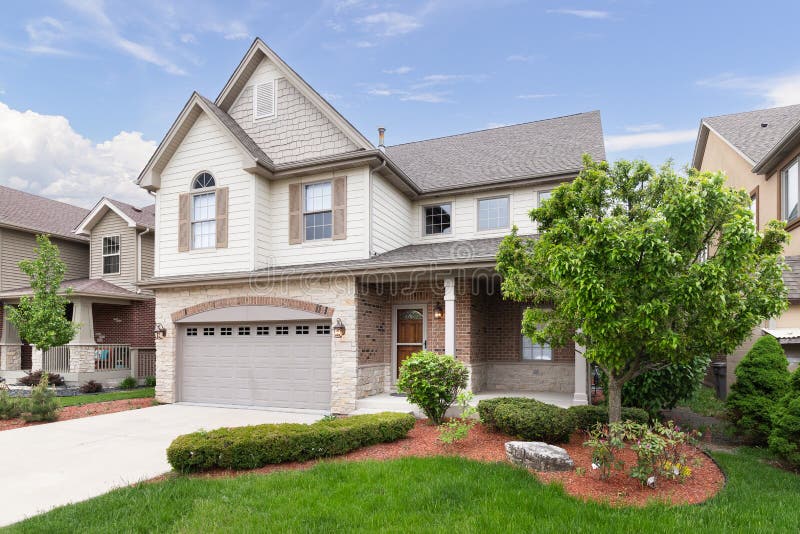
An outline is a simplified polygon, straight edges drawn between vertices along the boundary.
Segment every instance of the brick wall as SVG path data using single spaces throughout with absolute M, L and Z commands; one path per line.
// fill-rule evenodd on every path
M 104 304 L 92 304 L 95 335 L 100 334 L 105 335 L 103 343 L 128 344 L 134 347 L 153 347 L 155 344 L 153 331 L 155 324 L 155 299 L 139 301 L 123 306 Z

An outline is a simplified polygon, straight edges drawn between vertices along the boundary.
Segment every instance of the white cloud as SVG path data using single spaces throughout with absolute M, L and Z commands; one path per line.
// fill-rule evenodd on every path
M 617 135 L 610 135 L 605 137 L 605 146 L 608 152 L 615 152 L 638 149 L 662 147 L 687 143 L 695 141 L 697 133 L 696 129 L 686 129 L 682 130 L 675 130 Z
M 507 57 L 505 61 L 512 62 L 532 62 L 540 58 L 542 56 L 536 55 L 512 54 Z
M 552 93 L 529 93 L 527 94 L 521 94 L 516 97 L 517 99 L 528 100 L 534 100 L 555 97 L 559 95 Z
M 196 38 L 193 34 L 189 33 L 185 33 L 180 35 L 180 41 L 185 44 L 193 44 L 197 43 L 197 39 Z
M 400 97 L 400 101 L 414 101 L 430 103 L 444 103 L 452 101 L 445 96 L 449 93 L 440 93 L 425 92 L 421 93 L 408 93 Z
M 392 69 L 387 69 L 383 70 L 383 73 L 390 74 L 404 75 L 412 71 L 413 70 L 411 67 L 407 66 L 402 66 Z
M 334 93 L 324 92 L 320 94 L 327 100 L 332 101 L 341 99 L 341 95 Z
M 406 34 L 411 32 L 423 26 L 415 16 L 397 12 L 382 12 L 372 14 L 356 19 L 356 22 L 366 27 L 368 31 L 374 32 L 381 36 L 388 37 Z
M 400 101 L 412 101 L 430 103 L 440 103 L 453 102 L 448 98 L 449 92 L 434 92 L 394 89 L 381 84 L 369 88 L 366 92 L 371 96 L 388 97 L 393 96 L 398 97 Z
M 644 123 L 646 124 L 630 125 L 625 127 L 625 130 L 632 133 L 642 133 L 646 132 L 659 131 L 664 129 L 663 125 L 659 123 Z
M 139 132 L 121 132 L 108 140 L 96 144 L 76 132 L 65 117 L 56 115 L 44 115 L 31 111 L 22 112 L 10 108 L 0 101 L 0 183 L 41 195 L 87 207 L 91 206 L 102 196 L 108 196 L 137 205 L 152 203 L 148 194 L 133 183 L 156 147 L 156 142 L 144 140 Z
M 800 74 L 794 74 L 760 77 L 735 76 L 731 74 L 723 74 L 715 77 L 698 81 L 696 85 L 738 91 L 751 95 L 761 97 L 765 106 L 776 107 L 796 104 L 800 104 Z
M 463 81 L 481 82 L 486 79 L 486 75 L 480 74 L 431 74 L 423 77 L 421 82 L 412 85 L 412 88 L 418 89 L 428 87 L 451 84 Z
M 359 41 L 355 42 L 355 46 L 358 48 L 371 48 L 376 46 L 377 45 L 373 42 L 364 40 Z
M 546 13 L 555 14 L 560 14 L 573 16 L 586 19 L 606 19 L 610 18 L 610 13 L 606 11 L 596 10 L 567 9 L 549 9 Z
M 508 123 L 494 122 L 488 122 L 485 127 L 488 129 L 491 129 L 503 127 L 510 125 Z

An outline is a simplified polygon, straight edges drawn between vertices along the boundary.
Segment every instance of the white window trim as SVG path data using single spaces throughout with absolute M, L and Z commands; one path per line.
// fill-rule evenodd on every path
M 451 237 L 455 235 L 455 226 L 454 222 L 455 218 L 455 201 L 451 200 L 447 201 L 437 202 L 425 204 L 420 206 L 420 225 L 421 237 L 430 239 Z M 448 232 L 429 234 L 426 233 L 426 209 L 430 207 L 443 206 L 446 205 L 450 205 L 450 227 Z
M 197 223 L 214 221 L 216 224 L 216 187 L 210 187 L 212 188 L 207 188 L 192 190 L 191 195 L 191 202 L 190 211 L 191 215 L 190 220 L 190 250 L 205 250 L 216 249 L 216 231 L 214 235 L 214 243 L 212 246 L 204 247 L 196 247 L 194 241 L 194 224 Z M 208 194 L 214 194 L 215 216 L 209 219 L 197 220 L 194 219 L 194 202 L 196 197 L 202 195 L 206 195 Z
M 301 183 L 302 193 L 302 203 L 301 218 L 303 243 L 307 243 L 311 244 L 328 242 L 333 240 L 333 179 L 324 179 L 310 182 L 305 182 Z M 306 212 L 306 195 L 307 187 L 313 185 L 324 184 L 327 183 L 330 185 L 331 195 L 331 210 L 311 211 Z M 326 238 L 312 239 L 310 240 L 306 238 L 306 215 L 320 213 L 324 213 L 327 212 L 331 212 L 331 238 Z
M 117 275 L 121 273 L 121 237 L 119 234 L 113 235 L 103 236 L 101 240 L 101 253 L 103 259 L 101 265 L 101 271 L 103 275 Z M 118 256 L 119 258 L 118 264 L 116 272 L 105 273 L 105 257 L 110 257 L 112 256 Z M 104 243 L 105 239 L 110 239 L 116 237 L 117 239 L 118 249 L 116 254 L 105 254 L 105 248 Z
M 505 195 L 500 195 L 476 198 L 475 205 L 475 227 L 476 233 L 490 233 L 510 229 L 512 220 L 512 201 L 511 194 L 503 194 Z M 503 198 L 507 199 L 507 223 L 505 226 L 486 229 L 480 229 L 480 202 L 488 200 L 502 199 Z
M 787 196 L 786 197 L 787 190 L 784 181 L 785 174 L 793 165 L 798 164 L 798 175 L 800 176 L 800 155 L 790 161 L 781 169 L 779 174 L 780 184 L 780 220 L 788 223 L 800 219 L 800 214 L 791 220 L 787 218 L 787 202 L 786 204 Z M 798 197 L 800 200 L 800 178 L 798 180 Z
M 275 79 L 269 81 L 253 84 L 253 98 L 252 102 L 253 110 L 253 120 L 254 122 L 275 117 L 277 113 L 277 84 Z M 257 109 L 258 91 L 259 86 L 265 85 L 270 84 L 272 85 L 272 97 L 273 95 L 272 113 L 268 115 L 257 115 L 256 112 Z
M 552 195 L 553 189 L 549 189 L 545 190 L 537 190 L 536 195 L 537 193 L 537 208 L 541 207 L 542 203 L 542 198 L 541 198 L 543 194 L 548 194 L 548 193 Z

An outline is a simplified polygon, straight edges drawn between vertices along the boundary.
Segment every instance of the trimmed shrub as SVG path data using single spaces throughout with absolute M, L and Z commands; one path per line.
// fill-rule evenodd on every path
M 30 372 L 26 372 L 26 375 L 18 379 L 18 384 L 26 386 L 37 386 L 41 381 L 44 372 L 41 370 Z M 48 377 L 48 383 L 53 386 L 63 386 L 65 383 L 64 378 L 60 375 L 56 373 L 47 373 Z
M 5 390 L 0 390 L 0 420 L 15 419 L 19 417 L 24 410 L 26 401 L 28 399 L 13 397 Z
M 128 376 L 120 382 L 119 387 L 121 389 L 128 390 L 136 388 L 138 384 L 137 380 L 133 376 Z
M 788 361 L 780 344 L 774 337 L 767 335 L 759 338 L 734 371 L 738 380 L 731 386 L 731 391 L 726 402 L 729 417 L 733 426 L 737 432 L 749 438 L 756 444 L 766 444 L 772 428 L 772 415 L 778 402 L 788 391 L 789 382 Z
M 773 427 L 768 440 L 770 449 L 796 467 L 800 467 L 800 367 L 791 376 L 789 392 L 783 397 L 776 407 L 773 417 Z
M 527 441 L 542 441 L 550 443 L 560 443 L 568 441 L 570 436 L 576 430 L 576 417 L 566 409 L 527 398 L 498 398 L 480 402 L 478 408 L 482 421 L 505 433 Z
M 154 376 L 149 376 L 145 378 L 145 386 L 148 387 L 155 387 L 156 385 L 156 377 Z
M 48 381 L 48 374 L 44 373 L 38 385 L 33 387 L 22 417 L 27 422 L 35 422 L 52 421 L 56 420 L 58 416 L 59 406 L 56 400 L 54 392 L 49 388 Z
M 450 355 L 443 355 L 428 351 L 421 351 L 411 355 L 402 363 L 397 384 L 398 391 L 406 393 L 408 397 L 408 401 L 418 406 L 434 425 L 440 425 L 447 410 L 455 401 L 460 390 L 465 389 L 468 384 L 469 372 L 465 365 Z
M 608 411 L 608 407 L 604 405 L 583 405 L 579 406 L 573 406 L 567 409 L 575 416 L 577 428 L 581 430 L 588 431 L 594 429 L 597 424 L 608 424 L 609 420 Z M 644 425 L 648 424 L 649 420 L 648 412 L 640 408 L 623 407 L 621 414 L 621 421 L 630 421 Z
M 649 413 L 651 419 L 656 419 L 661 410 L 674 408 L 678 403 L 691 397 L 702 382 L 711 360 L 704 356 L 700 356 L 686 363 L 669 365 L 662 369 L 648 371 L 625 383 L 622 392 L 622 405 L 644 409 Z M 608 397 L 607 380 L 604 374 L 601 381 L 606 400 Z
M 271 424 L 219 429 L 207 432 L 202 431 L 180 436 L 174 440 L 167 450 L 168 461 L 176 471 L 187 473 L 215 468 L 232 469 L 251 469 L 270 464 L 309 460 L 339 455 L 373 444 L 396 441 L 406 436 L 415 423 L 414 415 L 389 412 L 361 415 L 332 420 L 323 420 L 309 425 L 299 424 Z
M 102 384 L 97 382 L 93 380 L 89 380 L 89 381 L 80 386 L 79 391 L 82 393 L 91 394 L 100 392 L 103 388 Z

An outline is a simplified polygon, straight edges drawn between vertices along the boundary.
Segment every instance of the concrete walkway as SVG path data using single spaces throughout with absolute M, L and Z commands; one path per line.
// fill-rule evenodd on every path
M 41 425 L 0 432 L 0 526 L 7 525 L 58 506 L 87 499 L 105 493 L 114 488 L 154 477 L 171 470 L 166 458 L 166 448 L 177 435 L 203 429 L 209 430 L 220 427 L 282 422 L 311 423 L 322 417 L 317 414 L 211 407 L 181 404 L 160 406 Z

